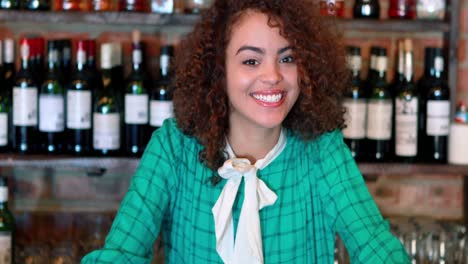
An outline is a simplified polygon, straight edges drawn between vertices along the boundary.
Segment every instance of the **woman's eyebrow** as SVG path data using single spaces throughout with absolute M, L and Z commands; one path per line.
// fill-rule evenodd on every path
M 245 50 L 250 50 L 257 53 L 262 54 L 266 53 L 265 52 L 265 50 L 261 48 L 253 46 L 243 45 L 245 46 L 241 46 L 238 50 L 236 54 L 236 55 Z
M 281 54 L 289 50 L 292 50 L 292 46 L 287 46 L 278 50 L 277 54 Z
M 236 53 L 236 55 L 245 50 L 249 50 L 260 54 L 265 54 L 265 50 L 261 48 L 253 46 L 245 45 L 243 46 L 241 46 Z M 280 48 L 277 53 L 277 54 L 281 54 L 287 51 L 292 49 L 292 46 L 285 46 L 287 47 Z

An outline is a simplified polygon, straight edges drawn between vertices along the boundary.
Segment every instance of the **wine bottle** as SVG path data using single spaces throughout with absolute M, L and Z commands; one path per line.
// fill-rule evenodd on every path
M 388 12 L 388 18 L 405 19 L 414 19 L 416 16 L 416 0 L 390 0 Z
M 3 81 L 4 88 L 7 92 L 10 101 L 10 103 L 12 99 L 11 96 L 12 89 L 14 85 L 15 81 L 16 73 L 14 59 L 15 59 L 14 54 L 14 40 L 10 38 L 8 38 L 3 40 L 3 62 L 2 73 L 1 73 Z
M 86 66 L 85 68 L 87 73 L 89 77 L 89 86 L 93 88 L 94 87 L 99 87 L 100 77 L 100 75 L 97 69 L 96 62 L 96 41 L 91 39 L 85 40 L 85 41 L 84 45 L 86 49 Z
M 394 122 L 395 126 L 394 132 L 395 136 L 395 158 L 401 162 L 415 162 L 418 157 L 418 129 L 419 123 L 418 119 L 419 113 L 419 98 L 416 87 L 413 80 L 414 76 L 413 45 L 410 39 L 403 40 L 404 58 L 404 77 L 403 82 L 396 87 L 395 106 L 395 118 Z
M 378 74 L 376 70 L 377 53 L 380 48 L 381 50 L 381 47 L 377 46 L 372 46 L 370 49 L 370 58 L 368 68 L 367 78 L 365 81 L 365 85 L 367 93 L 371 93 L 370 92 L 374 86 L 377 79 Z
M 61 58 L 59 63 L 60 67 L 60 75 L 62 76 L 64 84 L 65 83 L 69 83 L 71 75 L 72 66 L 72 62 L 71 57 L 72 47 L 71 40 L 69 39 L 60 39 L 62 40 L 57 40 L 59 45 L 59 54 L 60 54 L 59 58 Z
M 60 72 L 59 59 L 60 61 L 59 50 L 60 42 L 55 40 L 49 40 L 47 44 L 48 48 L 48 69 L 45 80 L 41 87 L 39 97 L 39 129 L 41 141 L 41 150 L 46 153 L 58 153 L 62 151 L 64 137 L 63 136 L 65 127 L 64 112 L 64 95 L 63 80 Z
M 86 61 L 87 57 L 86 50 L 86 41 L 81 40 L 77 42 L 76 59 L 76 66 L 71 78 L 71 81 L 67 87 L 66 96 L 67 101 L 66 108 L 66 120 L 67 148 L 69 153 L 80 155 L 87 154 L 91 152 L 92 132 L 92 122 L 91 118 L 92 108 L 92 96 L 91 77 L 86 69 Z
M 375 19 L 379 19 L 380 15 L 380 8 L 379 1 L 377 0 L 356 0 L 353 7 L 353 17 L 356 18 L 364 18 Z
M 31 54 L 30 58 L 31 62 L 31 72 L 32 72 L 36 82 L 39 85 L 43 83 L 45 74 L 44 67 L 44 61 L 43 57 L 44 49 L 44 40 L 42 37 L 34 35 L 30 37 L 30 47 Z
M 0 239 L 1 243 L 0 252 L 0 258 L 2 261 L 2 263 L 9 264 L 15 263 L 14 255 L 15 227 L 15 219 L 12 213 L 9 209 L 8 204 L 8 187 L 7 180 L 4 176 L 0 176 Z
M 38 110 L 37 104 L 38 100 L 38 87 L 31 69 L 32 60 L 30 60 L 30 39 L 25 38 L 20 41 L 21 65 L 15 80 L 15 85 L 13 89 L 13 135 L 12 146 L 15 151 L 22 153 L 30 153 L 36 151 L 36 145 L 38 118 L 37 114 Z
M 124 145 L 126 153 L 134 156 L 141 155 L 149 139 L 149 96 L 148 91 L 149 83 L 149 77 L 146 71 L 142 60 L 143 56 L 143 48 L 140 39 L 140 31 L 133 31 L 132 56 L 132 70 L 126 82 L 126 90 L 124 102 L 125 102 L 124 127 L 125 132 L 124 137 L 125 141 Z
M 116 87 L 118 87 L 115 79 L 113 79 L 112 65 L 113 49 L 114 45 L 111 43 L 103 43 L 101 46 L 101 78 L 100 87 L 97 91 L 93 109 L 93 149 L 100 155 L 115 155 L 119 154 L 121 145 L 120 130 L 121 119 L 120 112 L 120 101 L 118 97 Z
M 367 103 L 364 86 L 360 76 L 362 63 L 361 50 L 359 47 L 354 47 L 350 46 L 348 49 L 348 64 L 352 72 L 352 86 L 349 92 L 345 97 L 343 104 L 346 109 L 345 121 L 346 126 L 343 130 L 344 141 L 348 145 L 355 160 L 360 161 L 364 161 L 365 149 L 366 117 Z
M 22 8 L 28 10 L 35 11 L 35 10 L 39 11 L 43 11 L 50 10 L 50 0 L 23 0 Z
M 185 3 L 185 12 L 191 14 L 196 14 L 200 13 L 204 10 L 209 8 L 212 5 L 213 1 L 213 0 L 186 0 Z
M 370 161 L 379 162 L 385 162 L 391 160 L 392 151 L 391 147 L 393 114 L 393 103 L 389 85 L 386 78 L 387 67 L 388 61 L 386 49 L 380 47 L 377 51 L 376 64 L 375 68 L 377 73 L 376 79 L 370 91 L 367 107 L 367 123 L 366 138 L 367 136 L 366 152 L 368 155 L 367 159 Z
M 0 152 L 4 152 L 8 151 L 9 139 L 9 123 L 10 101 L 7 84 L 6 86 L 3 72 L 4 71 L 3 66 L 3 43 L 4 42 L 0 41 L 0 62 L 2 65 L 0 79 Z
M 150 110 L 150 125 L 153 129 L 161 127 L 165 119 L 170 118 L 174 116 L 172 97 L 173 93 L 172 71 L 171 66 L 171 61 L 173 54 L 173 46 L 169 45 L 161 46 L 160 53 L 160 77 L 156 83 L 154 88 L 151 93 Z
M 12 92 L 15 82 L 16 73 L 14 61 L 14 42 L 12 38 L 8 38 L 3 40 L 3 50 L 0 51 L 3 55 L 3 63 L 2 70 L 0 76 L 1 83 L 0 85 L 3 93 L 2 98 L 3 103 L 2 111 L 6 111 L 6 116 L 2 117 L 3 119 L 6 118 L 7 125 L 6 138 L 8 144 L 4 145 L 0 143 L 2 151 L 6 151 L 11 149 L 12 135 L 12 113 L 11 109 L 12 105 Z M 1 121 L 5 123 L 5 120 Z
M 20 0 L 0 0 L 0 9 L 15 10 L 20 8 Z
M 344 17 L 345 10 L 344 6 L 344 0 L 320 0 L 320 14 L 324 16 L 329 16 Z
M 146 12 L 148 9 L 147 1 L 143 0 L 119 0 L 119 6 L 118 10 L 120 11 L 131 12 Z
M 3 52 L 3 42 L 1 38 L 0 40 L 0 73 L 3 73 L 3 57 L 4 53 Z M 2 78 L 2 77 L 1 75 L 0 78 L 0 82 Z
M 404 65 L 405 57 L 403 41 L 397 41 L 397 53 L 395 74 L 391 85 L 393 94 L 393 98 L 396 95 L 398 87 L 400 87 L 403 83 L 405 78 L 404 71 Z
M 429 68 L 430 75 L 427 77 L 430 81 L 420 83 L 421 85 L 420 91 L 422 92 L 422 107 L 421 112 L 425 113 L 422 124 L 422 141 L 421 148 L 422 158 L 424 162 L 435 163 L 447 163 L 447 153 L 450 118 L 450 90 L 444 77 L 444 57 L 441 48 L 426 48 L 425 56 L 430 58 L 428 69 Z

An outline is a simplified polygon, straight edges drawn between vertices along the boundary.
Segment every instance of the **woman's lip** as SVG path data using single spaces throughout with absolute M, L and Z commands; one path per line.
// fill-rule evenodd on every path
M 252 95 L 251 96 L 257 104 L 262 105 L 260 106 L 266 107 L 273 108 L 281 106 L 285 101 L 286 99 L 286 93 L 283 93 L 281 99 L 277 102 L 268 102 L 260 100 L 256 98 Z M 264 95 L 268 95 L 266 94 L 261 94 Z M 277 93 L 276 93 L 274 94 L 279 94 Z
M 284 97 L 286 93 L 284 90 L 276 89 L 268 89 L 270 90 L 265 90 L 253 92 L 252 91 L 251 95 L 271 95 L 282 94 Z

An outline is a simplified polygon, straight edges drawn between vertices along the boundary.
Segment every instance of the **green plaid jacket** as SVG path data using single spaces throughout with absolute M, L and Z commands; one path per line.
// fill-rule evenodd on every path
M 279 196 L 274 205 L 261 209 L 260 214 L 265 264 L 286 263 L 334 263 L 335 234 L 339 235 L 348 249 L 352 263 L 410 263 L 409 258 L 401 244 L 390 232 L 388 223 L 381 216 L 347 147 L 343 141 L 342 134 L 339 130 L 323 135 L 309 142 L 304 142 L 288 130 L 286 147 L 278 157 L 257 175 Z M 209 180 L 213 173 L 200 162 L 198 154 L 202 147 L 196 140 L 183 134 L 177 127 L 175 119 L 169 119 L 153 134 L 114 221 L 103 248 L 92 252 L 83 258 L 82 263 L 151 263 L 154 241 L 162 231 L 166 264 L 176 264 L 191 263 L 198 264 L 222 262 L 216 251 L 215 231 L 212 209 L 226 181 L 222 180 L 216 187 Z M 233 210 L 235 227 L 239 218 L 244 189 L 241 185 Z

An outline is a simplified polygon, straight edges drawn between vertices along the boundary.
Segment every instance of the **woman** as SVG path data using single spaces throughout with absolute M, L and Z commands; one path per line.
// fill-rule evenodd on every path
M 84 258 L 82 263 L 149 263 L 152 255 L 152 245 L 161 230 L 163 239 L 166 263 L 333 263 L 335 234 L 339 235 L 345 243 L 353 263 L 409 263 L 408 257 L 399 241 L 391 235 L 368 191 L 360 173 L 345 144 L 339 129 L 343 126 L 343 108 L 340 104 L 341 97 L 347 87 L 349 78 L 345 63 L 343 46 L 330 23 L 319 16 L 317 7 L 305 0 L 219 0 L 205 13 L 188 38 L 177 73 L 174 100 L 176 117 L 165 122 L 162 128 L 154 133 L 117 215 L 103 249 L 93 252 Z

